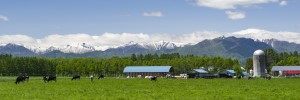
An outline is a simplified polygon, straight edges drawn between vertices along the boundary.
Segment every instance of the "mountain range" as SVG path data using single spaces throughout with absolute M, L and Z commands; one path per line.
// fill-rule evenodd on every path
M 258 49 L 263 49 L 272 48 L 278 52 L 283 52 L 300 51 L 300 44 L 292 43 L 284 41 L 277 40 L 275 39 L 255 40 L 248 38 L 226 37 L 221 37 L 209 40 L 203 40 L 196 44 L 186 44 L 184 45 L 176 43 L 165 41 L 156 42 L 150 43 L 137 43 L 132 41 L 126 44 L 116 47 L 109 48 L 103 51 L 95 49 L 100 47 L 89 45 L 85 43 L 74 45 L 67 45 L 62 48 L 57 48 L 59 47 L 52 46 L 45 50 L 40 49 L 35 47 L 28 47 L 20 45 L 14 44 L 4 44 L 0 45 L 0 54 L 11 54 L 14 56 L 29 56 L 44 57 L 57 58 L 64 57 L 62 58 L 83 57 L 103 57 L 101 58 L 116 56 L 122 57 L 125 56 L 129 56 L 134 53 L 137 54 L 158 53 L 156 54 L 167 53 L 178 53 L 182 55 L 186 55 L 209 56 L 216 56 L 232 58 L 239 59 L 244 59 L 252 56 L 253 52 Z

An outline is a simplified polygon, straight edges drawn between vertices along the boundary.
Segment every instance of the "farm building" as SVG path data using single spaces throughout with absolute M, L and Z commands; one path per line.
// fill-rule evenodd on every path
M 236 72 L 233 70 L 225 70 L 219 73 L 219 77 L 224 78 L 234 78 L 232 77 L 236 76 Z M 242 72 L 242 77 L 249 76 L 247 72 Z
M 202 78 L 208 75 L 208 72 L 202 69 L 194 69 L 190 71 L 186 74 L 190 77 L 188 78 Z
M 275 76 L 291 76 L 300 75 L 300 66 L 273 66 L 271 70 L 272 71 L 272 75 Z
M 140 77 L 151 76 L 164 77 L 168 74 L 174 72 L 174 71 L 173 67 L 169 66 L 126 66 L 123 71 L 126 75 L 126 76 L 133 77 L 142 76 Z
M 233 70 L 223 70 L 223 71 L 219 73 L 219 77 L 224 78 L 233 78 L 235 75 L 235 71 Z

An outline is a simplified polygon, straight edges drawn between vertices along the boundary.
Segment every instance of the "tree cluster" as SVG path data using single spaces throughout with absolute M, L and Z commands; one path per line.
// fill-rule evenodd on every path
M 119 58 L 121 57 L 103 58 L 48 58 L 26 57 L 13 57 L 10 55 L 0 55 L 0 75 L 10 76 L 14 76 L 26 73 L 29 75 L 39 76 L 44 75 L 57 75 L 64 76 L 81 75 L 88 76 L 92 74 L 96 75 L 101 74 L 108 76 L 123 76 L 123 69 L 127 66 L 171 66 L 174 68 L 175 74 L 184 73 L 189 71 L 193 69 L 202 68 L 212 71 L 216 72 L 220 72 L 225 69 L 233 69 L 233 65 L 239 65 L 238 60 L 228 58 L 214 57 L 200 57 L 191 55 L 185 56 L 180 56 L 177 52 L 172 54 L 163 54 L 159 55 L 155 54 L 145 54 L 147 55 L 134 54 L 130 57 L 125 57 Z

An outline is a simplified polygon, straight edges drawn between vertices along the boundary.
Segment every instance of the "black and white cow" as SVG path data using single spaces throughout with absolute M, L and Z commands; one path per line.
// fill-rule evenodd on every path
M 26 77 L 22 75 L 20 76 L 18 76 L 15 83 L 18 84 L 21 82 L 23 83 L 25 81 Z
M 75 80 L 79 79 L 80 81 L 80 76 L 78 75 L 76 75 L 72 77 L 72 80 Z
M 155 76 L 153 76 L 149 79 L 152 81 L 156 81 L 157 79 L 157 77 Z
M 47 76 L 49 77 L 45 76 L 44 75 L 43 79 L 46 84 L 46 82 L 55 81 L 56 83 L 56 76 Z
M 264 76 L 265 79 L 270 80 L 271 79 L 271 75 L 267 74 Z
M 27 76 L 23 76 L 25 77 L 25 81 L 29 82 L 29 76 L 25 75 Z

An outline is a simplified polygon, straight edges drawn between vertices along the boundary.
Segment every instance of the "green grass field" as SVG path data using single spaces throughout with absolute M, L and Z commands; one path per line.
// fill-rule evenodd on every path
M 31 77 L 31 80 L 27 83 L 20 84 L 16 85 L 14 82 L 16 77 L 0 77 L 0 100 L 12 100 L 19 99 L 38 100 L 42 99 L 65 100 L 104 100 L 108 99 L 119 100 L 138 99 L 136 100 L 153 99 L 159 99 L 184 100 L 213 99 L 213 100 L 236 99 L 268 100 L 281 99 L 300 99 L 300 79 L 296 78 L 287 78 L 266 80 L 262 79 L 249 80 L 243 79 L 240 80 L 236 79 L 165 79 L 159 78 L 157 82 L 153 82 L 148 79 L 126 79 L 106 78 L 101 80 L 95 79 L 93 83 L 87 78 L 83 78 L 78 81 L 71 81 L 71 78 L 58 78 L 57 82 L 44 83 L 41 77 Z

